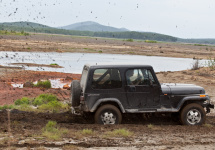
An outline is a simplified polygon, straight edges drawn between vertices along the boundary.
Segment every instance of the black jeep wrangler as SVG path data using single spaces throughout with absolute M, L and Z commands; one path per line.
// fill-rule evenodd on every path
M 191 84 L 160 84 L 152 67 L 148 65 L 120 65 L 114 64 L 92 65 L 86 64 L 83 68 L 82 76 L 80 82 L 76 80 L 72 81 L 71 86 L 72 93 L 71 96 L 71 100 L 72 106 L 77 108 L 83 112 L 93 113 L 94 115 L 95 122 L 99 124 L 120 124 L 122 120 L 122 113 L 172 113 L 177 114 L 182 124 L 187 125 L 201 125 L 205 123 L 206 117 L 206 113 L 210 113 L 210 108 L 214 108 L 214 104 L 211 104 L 209 96 L 205 94 L 204 88 Z

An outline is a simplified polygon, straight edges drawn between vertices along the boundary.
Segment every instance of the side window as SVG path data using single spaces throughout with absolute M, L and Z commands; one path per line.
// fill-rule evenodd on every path
M 126 75 L 127 85 L 149 85 L 150 83 L 150 79 L 153 83 L 154 85 L 155 81 L 150 70 L 144 69 L 129 69 L 128 71 L 127 69 Z
M 122 87 L 122 83 L 120 73 L 118 69 L 96 69 L 93 74 L 93 78 L 92 87 L 95 89 L 109 89 L 120 88 Z
M 149 78 L 152 82 L 154 85 L 156 83 L 152 74 L 150 70 L 148 70 L 148 74 Z

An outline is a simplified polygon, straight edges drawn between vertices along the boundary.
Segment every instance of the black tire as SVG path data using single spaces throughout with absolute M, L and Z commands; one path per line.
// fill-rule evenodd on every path
M 184 107 L 180 114 L 180 120 L 183 125 L 201 125 L 205 123 L 206 118 L 206 114 L 204 108 L 200 105 L 195 103 L 191 103 Z
M 71 103 L 73 107 L 78 106 L 80 105 L 80 101 L 81 89 L 80 82 L 77 80 L 73 80 L 71 84 Z
M 120 111 L 117 107 L 113 105 L 107 104 L 108 105 L 104 105 L 99 108 L 96 112 L 94 116 L 95 120 L 95 123 L 100 124 L 120 124 L 122 120 L 122 115 Z

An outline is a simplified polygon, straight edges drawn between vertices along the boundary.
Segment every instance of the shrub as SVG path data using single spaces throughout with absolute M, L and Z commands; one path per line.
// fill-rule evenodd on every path
M 192 69 L 191 67 L 192 70 L 196 70 L 200 68 L 200 63 L 198 59 L 197 60 L 196 59 L 192 65 Z
M 210 59 L 206 62 L 206 66 L 210 68 L 211 70 L 215 70 L 215 58 L 211 59 L 213 58 L 208 58 Z
M 50 94 L 42 94 L 38 96 L 37 96 L 32 103 L 33 105 L 38 106 L 44 104 L 46 104 L 53 101 L 57 101 L 57 96 Z
M 14 105 L 2 105 L 4 106 L 0 106 L 0 110 L 11 109 L 15 108 L 14 107 Z
M 15 101 L 15 105 L 29 104 L 30 104 L 30 99 L 26 97 L 21 98 L 23 99 L 19 99 Z
M 36 85 L 34 86 L 38 87 L 49 88 L 51 88 L 51 82 L 48 80 L 44 81 L 38 81 Z

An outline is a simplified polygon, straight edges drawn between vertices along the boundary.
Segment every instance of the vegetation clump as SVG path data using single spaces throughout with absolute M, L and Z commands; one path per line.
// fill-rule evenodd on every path
M 24 97 L 15 101 L 15 105 L 17 105 L 28 104 L 26 105 L 30 104 L 30 99 L 28 97 Z
M 107 131 L 107 136 L 121 137 L 128 137 L 133 135 L 134 134 L 130 131 L 124 128 L 122 129 L 115 129 L 114 131 L 108 132 Z
M 211 70 L 215 70 L 215 58 L 208 58 L 210 59 L 206 62 L 206 66 L 210 68 Z
M 127 39 L 126 41 L 131 42 L 135 41 L 132 39 Z
M 52 66 L 60 66 L 56 63 L 51 63 L 53 64 L 49 64 Z
M 47 137 L 49 139 L 54 140 L 58 140 L 62 138 L 62 135 L 66 134 L 68 131 L 67 129 L 61 129 L 57 127 L 57 122 L 55 121 L 49 121 L 46 125 L 42 130 L 42 136 Z
M 35 84 L 36 87 L 49 88 L 51 88 L 51 82 L 48 80 L 44 81 L 38 81 L 37 84 Z
M 145 40 L 145 43 L 157 43 L 157 41 L 151 40 Z
M 0 30 L 0 35 L 23 35 L 21 36 L 25 35 L 23 36 L 29 36 L 30 34 L 23 31 L 19 32 L 17 32 L 13 30 L 7 31 L 9 30 Z

